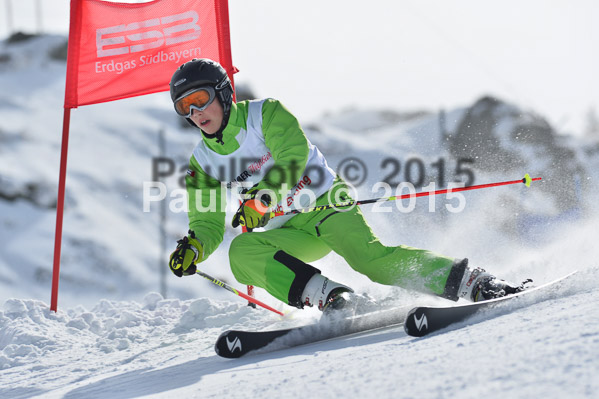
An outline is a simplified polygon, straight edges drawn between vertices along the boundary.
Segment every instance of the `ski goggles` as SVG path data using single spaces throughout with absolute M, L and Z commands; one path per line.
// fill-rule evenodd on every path
M 207 86 L 194 89 L 184 93 L 179 98 L 175 99 L 174 104 L 175 109 L 178 115 L 190 118 L 194 109 L 198 111 L 203 111 L 214 101 L 215 95 L 215 90 L 211 87 Z

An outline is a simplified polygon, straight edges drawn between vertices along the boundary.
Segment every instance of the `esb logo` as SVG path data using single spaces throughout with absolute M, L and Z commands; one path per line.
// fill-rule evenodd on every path
M 132 23 L 97 29 L 96 36 L 97 57 L 103 57 L 119 55 L 144 51 L 162 46 L 166 46 L 198 39 L 201 33 L 201 28 L 198 23 L 199 17 L 197 11 L 188 11 L 183 13 Z

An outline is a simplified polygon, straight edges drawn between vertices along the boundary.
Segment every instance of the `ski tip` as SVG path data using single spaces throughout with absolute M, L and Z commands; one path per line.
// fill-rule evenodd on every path
M 245 353 L 241 340 L 238 335 L 235 331 L 228 330 L 222 333 L 218 338 L 216 342 L 214 347 L 216 354 L 222 357 L 227 358 L 238 358 L 244 355 Z
M 528 187 L 530 187 L 532 180 L 532 179 L 528 173 L 527 173 L 523 179 L 523 183 Z
M 409 311 L 406 317 L 404 324 L 404 330 L 406 334 L 415 337 L 423 337 L 429 333 L 429 322 L 427 318 L 426 313 L 423 309 L 424 308 L 416 307 Z

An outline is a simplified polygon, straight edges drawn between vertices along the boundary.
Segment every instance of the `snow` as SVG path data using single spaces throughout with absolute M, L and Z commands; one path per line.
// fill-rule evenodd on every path
M 538 284 L 580 270 L 550 295 L 497 313 L 481 315 L 420 340 L 406 336 L 400 326 L 231 361 L 217 357 L 212 346 L 225 329 L 273 329 L 315 322 L 319 313 L 313 309 L 300 311 L 281 304 L 258 288 L 257 298 L 286 313 L 284 319 L 271 312 L 249 308 L 240 298 L 200 278 L 167 276 L 167 296 L 157 293 L 168 254 L 161 251 L 159 203 L 152 204 L 150 213 L 142 211 L 142 186 L 152 178 L 152 157 L 160 155 L 158 139 L 161 130 L 166 142 L 166 156 L 175 160 L 175 173 L 165 179 L 170 194 L 177 190 L 189 155 L 199 135 L 181 128 L 166 93 L 75 109 L 72 114 L 62 263 L 58 313 L 49 310 L 55 215 L 65 71 L 64 63 L 43 56 L 66 39 L 56 34 L 13 45 L 0 42 L 0 53 L 12 56 L 0 65 L 0 270 L 0 398 L 90 398 L 239 397 L 436 397 L 595 397 L 599 387 L 599 310 L 597 224 L 599 217 L 596 203 L 599 156 L 594 143 L 573 138 L 562 138 L 574 155 L 572 159 L 584 167 L 579 176 L 584 185 L 579 194 L 562 187 L 567 182 L 551 180 L 527 188 L 522 185 L 467 192 L 465 211 L 455 214 L 445 211 L 446 199 L 437 197 L 431 212 L 428 199 L 419 200 L 414 212 L 402 213 L 390 202 L 385 213 L 363 208 L 367 219 L 385 244 L 423 247 L 455 257 L 465 257 L 505 278 L 517 281 L 531 276 Z M 361 199 L 375 196 L 371 186 L 390 171 L 381 167 L 381 160 L 391 157 L 401 161 L 402 168 L 410 157 L 422 158 L 430 175 L 436 170 L 429 165 L 442 157 L 447 161 L 447 181 L 454 179 L 455 160 L 442 144 L 437 114 L 347 108 L 304 123 L 308 134 L 336 169 L 349 155 L 361 158 L 370 172 L 364 184 L 356 188 Z M 331 254 L 316 263 L 330 277 L 377 298 L 401 305 L 426 302 L 448 303 L 401 289 L 377 285 L 351 270 L 338 256 Z M 237 231 L 228 227 L 223 244 L 201 268 L 241 290 L 228 269 L 227 249 Z M 541 152 L 502 137 L 502 145 L 526 155 L 528 170 L 542 175 L 565 164 L 552 165 Z M 167 213 L 167 252 L 187 229 L 185 213 Z M 476 184 L 520 177 L 499 169 L 492 171 L 475 170 Z M 455 131 L 468 105 L 446 112 L 446 129 Z M 498 129 L 506 132 L 513 121 L 502 119 Z
M 505 396 L 518 397 L 593 397 L 599 386 L 594 377 L 598 371 L 599 342 L 596 285 L 584 282 L 597 277 L 597 269 L 574 278 L 551 299 L 533 305 L 497 315 L 467 328 L 462 323 L 446 332 L 419 339 L 406 336 L 400 326 L 231 361 L 217 357 L 211 348 L 217 336 L 226 328 L 263 328 L 277 323 L 271 315 L 256 312 L 241 304 L 203 299 L 184 301 L 163 299 L 157 294 L 148 294 L 141 303 L 103 300 L 90 311 L 80 308 L 54 314 L 40 301 L 12 299 L 6 302 L 0 316 L 3 326 L 1 333 L 2 397 L 124 398 L 128 397 L 220 397 L 239 394 L 261 397 L 296 397 L 307 394 L 322 397 L 392 397 L 399 390 L 403 397 Z

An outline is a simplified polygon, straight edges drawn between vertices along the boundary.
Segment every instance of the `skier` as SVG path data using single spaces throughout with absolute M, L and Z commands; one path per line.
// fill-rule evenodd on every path
M 273 99 L 233 102 L 233 88 L 225 71 L 217 62 L 207 59 L 195 59 L 182 65 L 174 72 L 170 84 L 170 95 L 177 113 L 202 132 L 202 138 L 190 159 L 186 182 L 189 199 L 189 234 L 180 240 L 169 261 L 170 270 L 178 277 L 195 274 L 197 264 L 207 259 L 222 242 L 225 229 L 225 209 L 205 210 L 210 203 L 221 204 L 221 184 L 243 190 L 243 200 L 232 220 L 233 228 L 242 225 L 249 229 L 264 228 L 264 231 L 241 234 L 232 240 L 229 251 L 231 271 L 239 283 L 261 287 L 281 301 L 295 307 L 316 306 L 322 310 L 342 307 L 352 291 L 349 286 L 327 279 L 312 263 L 333 251 L 343 257 L 350 267 L 380 284 L 399 286 L 433 294 L 456 301 L 461 297 L 475 302 L 521 291 L 523 287 L 508 283 L 479 268 L 469 268 L 467 259 L 459 260 L 403 245 L 392 247 L 383 245 L 368 226 L 359 208 L 344 210 L 329 209 L 286 216 L 270 217 L 271 209 L 291 209 L 328 204 L 331 198 L 349 200 L 347 186 L 328 165 L 322 153 L 309 141 L 295 117 L 278 101 Z M 231 177 L 232 165 L 242 165 Z

